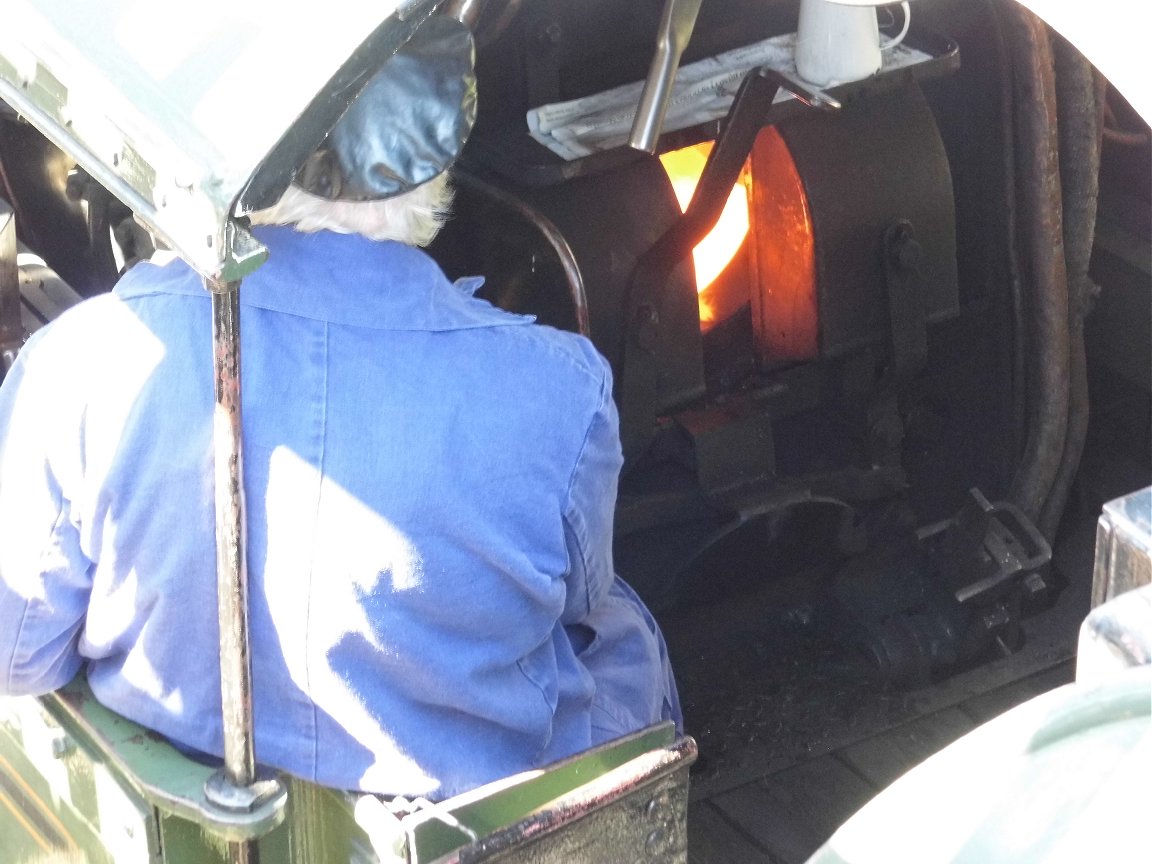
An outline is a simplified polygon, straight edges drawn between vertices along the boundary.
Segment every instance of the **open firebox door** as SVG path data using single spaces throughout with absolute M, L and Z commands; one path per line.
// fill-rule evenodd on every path
M 39 848 L 83 849 L 94 860 L 180 860 L 250 862 L 265 860 L 310 862 L 469 860 L 603 860 L 606 847 L 640 861 L 684 859 L 688 770 L 695 756 L 695 744 L 667 722 L 558 763 L 437 804 L 351 795 L 278 776 L 256 766 L 248 625 L 241 403 L 239 294 L 243 278 L 262 264 L 268 253 L 246 229 L 241 214 L 272 205 L 334 127 L 364 91 L 379 96 L 377 71 L 406 43 L 449 21 L 434 18 L 439 0 L 367 4 L 337 1 L 325 10 L 341 25 L 319 42 L 307 18 L 283 15 L 276 3 L 198 3 L 150 17 L 135 0 L 111 0 L 78 8 L 58 0 L 18 0 L 7 5 L 0 40 L 0 96 L 200 273 L 212 299 L 216 529 L 224 763 L 220 771 L 178 754 L 165 740 L 99 706 L 82 677 L 38 704 L 31 698 L 4 700 L 0 777 L 27 789 L 27 807 L 10 812 Z M 11 217 L 4 211 L 0 231 L 4 270 L 5 350 L 18 351 L 21 327 L 8 320 L 21 309 Z M 94 796 L 71 781 L 75 773 L 97 778 Z M 414 186 L 428 177 L 402 177 Z M 69 758 L 65 773 L 53 760 Z

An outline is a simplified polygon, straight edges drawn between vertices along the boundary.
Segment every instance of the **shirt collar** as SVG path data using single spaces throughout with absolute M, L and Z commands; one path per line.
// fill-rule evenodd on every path
M 390 241 L 373 241 L 361 236 L 324 231 L 305 233 L 283 226 L 259 226 L 252 232 L 269 250 L 269 261 L 244 280 L 240 290 L 241 304 L 341 324 L 381 329 L 439 331 L 533 323 L 535 317 L 507 313 L 472 295 L 484 284 L 482 277 L 467 277 L 452 283 L 428 255 L 417 248 Z M 114 290 L 123 298 L 159 293 L 204 294 L 198 275 L 179 259 L 167 261 L 159 257 L 135 267 L 127 273 Z

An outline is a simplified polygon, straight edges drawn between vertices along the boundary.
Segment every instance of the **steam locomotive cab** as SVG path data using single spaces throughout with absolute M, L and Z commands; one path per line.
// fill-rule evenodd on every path
M 1150 484 L 1150 143 L 1145 122 L 1077 51 L 1011 0 L 928 0 L 911 4 L 909 33 L 874 76 L 821 90 L 800 78 L 793 63 L 796 0 L 709 0 L 701 5 L 678 65 L 681 75 L 651 151 L 629 146 L 630 127 L 670 1 L 460 0 L 447 4 L 476 34 L 480 109 L 476 128 L 454 170 L 454 217 L 429 250 L 451 278 L 484 274 L 483 296 L 496 305 L 587 336 L 612 365 L 625 459 L 616 516 L 616 567 L 661 618 L 677 665 L 690 731 L 700 739 L 703 780 L 766 762 L 787 720 L 764 705 L 820 686 L 835 694 L 809 713 L 848 717 L 864 690 L 921 688 L 1020 651 L 1036 633 L 1027 624 L 1069 595 L 1086 598 L 1088 573 L 1060 555 L 1109 498 Z M 15 215 L 0 219 L 0 257 L 7 268 L 0 346 L 12 354 L 23 336 L 81 298 L 105 291 L 152 246 L 127 207 L 14 112 L 0 103 L 0 193 Z M 900 30 L 900 13 L 880 12 L 881 30 Z

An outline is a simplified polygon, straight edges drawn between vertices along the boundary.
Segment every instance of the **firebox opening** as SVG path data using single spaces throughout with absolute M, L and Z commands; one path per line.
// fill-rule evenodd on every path
M 749 175 L 747 165 L 739 181 L 733 188 L 715 228 L 694 248 L 693 255 L 702 331 L 706 332 L 718 321 L 726 318 L 725 309 L 732 304 L 717 296 L 718 279 L 741 250 L 749 231 L 748 181 Z M 685 210 L 690 202 L 712 147 L 712 141 L 661 154 L 660 158 L 671 183 L 681 210 Z

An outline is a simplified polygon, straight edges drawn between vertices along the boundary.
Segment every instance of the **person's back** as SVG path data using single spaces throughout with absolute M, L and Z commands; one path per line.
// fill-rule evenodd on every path
M 257 760 L 326 785 L 437 798 L 555 759 L 680 712 L 664 646 L 653 619 L 612 570 L 611 537 L 620 449 L 608 367 L 588 341 L 500 311 L 472 296 L 479 279 L 453 285 L 421 250 L 442 220 L 447 188 L 443 171 L 458 151 L 474 114 L 470 39 L 434 18 L 373 81 L 274 208 L 253 215 L 270 258 L 240 289 L 251 631 Z M 211 305 L 197 274 L 175 261 L 136 265 L 110 295 L 83 303 L 31 339 L 0 389 L 0 693 L 40 693 L 61 686 L 83 666 L 100 701 L 194 751 L 222 753 L 213 505 Z M 402 136 L 386 109 L 416 90 Z
M 620 456 L 607 366 L 586 341 L 505 313 L 469 296 L 476 282 L 452 285 L 418 249 L 345 235 L 264 228 L 256 235 L 270 247 L 270 262 L 242 288 L 245 457 L 258 758 L 325 784 L 439 797 L 570 753 L 672 714 L 671 685 L 661 667 L 659 637 L 611 571 L 611 521 Z M 94 692 L 105 704 L 197 750 L 220 751 L 211 469 L 210 303 L 196 275 L 176 261 L 165 267 L 138 265 L 109 297 L 81 306 L 35 343 L 7 389 L 32 396 L 12 402 L 4 470 L 5 487 L 26 488 L 13 471 L 57 475 L 66 505 L 58 516 L 77 526 L 77 548 L 52 548 L 70 572 L 88 569 L 89 577 L 46 584 L 51 604 L 80 611 L 92 592 L 80 642 Z M 29 509 L 4 495 L 6 529 L 27 525 Z M 29 458 L 44 446 L 22 438 L 56 429 L 45 462 Z M 32 561 L 11 561 L 5 541 L 4 574 L 35 568 Z M 26 668 L 32 679 L 44 672 L 34 655 Z M 6 689 L 21 690 L 19 662 Z M 648 693 L 646 706 L 619 688 Z M 576 650 L 593 652 L 582 665 Z

